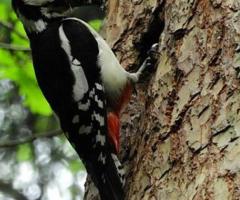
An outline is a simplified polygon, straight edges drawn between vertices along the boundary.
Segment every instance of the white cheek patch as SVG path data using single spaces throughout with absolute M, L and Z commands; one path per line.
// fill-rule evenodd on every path
M 26 29 L 30 32 L 34 32 L 39 33 L 45 30 L 46 29 L 48 24 L 46 23 L 48 22 L 42 21 L 44 20 L 40 19 L 36 21 L 28 19 L 19 13 L 19 11 L 17 11 L 19 15 L 19 17 L 22 21 Z
M 28 5 L 39 6 L 43 5 L 47 3 L 53 2 L 55 0 L 23 0 L 24 3 Z
M 36 28 L 37 32 L 41 32 L 46 29 L 47 25 L 47 23 L 40 19 L 39 20 L 34 22 L 33 20 L 34 24 L 35 28 Z
M 59 34 L 61 41 L 61 46 L 66 53 L 69 59 L 70 65 L 71 63 L 71 68 L 75 81 L 73 88 L 73 97 L 75 101 L 79 101 L 82 99 L 89 89 L 88 83 L 83 69 L 80 65 L 81 65 L 80 61 L 79 61 L 75 59 L 73 61 L 73 57 L 71 54 L 71 47 L 68 39 L 64 32 L 63 28 L 61 25 L 59 29 Z

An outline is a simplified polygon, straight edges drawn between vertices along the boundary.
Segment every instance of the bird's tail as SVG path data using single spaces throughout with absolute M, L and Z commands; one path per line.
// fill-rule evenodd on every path
M 124 171 L 116 155 L 112 153 L 113 154 L 108 154 L 106 157 L 106 163 L 103 167 L 97 162 L 86 162 L 85 165 L 89 175 L 91 176 L 91 178 L 95 185 L 98 189 L 101 199 L 102 200 L 124 200 L 124 195 L 123 186 L 125 182 L 124 175 Z

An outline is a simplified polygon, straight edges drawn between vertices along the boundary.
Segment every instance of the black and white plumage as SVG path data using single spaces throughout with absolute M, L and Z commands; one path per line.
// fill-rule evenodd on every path
M 81 158 L 88 172 L 99 191 L 102 200 L 124 200 L 123 188 L 124 182 L 124 172 L 110 141 L 109 135 L 109 124 L 108 112 L 115 112 L 117 121 L 119 109 L 124 101 L 119 102 L 123 95 L 126 86 L 137 81 L 142 71 L 145 67 L 146 63 L 135 73 L 129 73 L 123 69 L 107 44 L 98 33 L 93 30 L 90 26 L 81 20 L 74 18 L 67 18 L 65 14 L 70 5 L 82 4 L 92 2 L 98 3 L 103 1 L 79 0 L 12 0 L 13 6 L 18 16 L 22 21 L 30 41 L 35 72 L 40 87 L 44 95 L 52 108 L 59 118 L 61 126 L 67 137 Z

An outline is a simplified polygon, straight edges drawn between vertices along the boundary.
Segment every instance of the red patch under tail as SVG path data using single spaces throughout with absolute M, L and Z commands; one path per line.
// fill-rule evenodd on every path
M 108 132 L 110 140 L 110 142 L 114 145 L 116 153 L 120 152 L 119 151 L 120 145 L 119 146 L 120 140 L 120 123 L 119 116 L 116 114 L 112 112 L 109 112 L 107 117 L 108 121 Z
M 108 132 L 111 143 L 114 145 L 117 154 L 118 152 L 119 154 L 120 144 L 120 115 L 121 111 L 123 108 L 130 100 L 132 92 L 132 87 L 130 83 L 128 84 L 127 84 L 120 98 L 119 99 L 118 103 L 114 106 L 113 111 L 108 113 L 107 119 L 108 127 Z

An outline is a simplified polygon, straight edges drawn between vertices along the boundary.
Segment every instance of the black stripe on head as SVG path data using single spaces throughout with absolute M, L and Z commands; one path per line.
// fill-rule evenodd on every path
M 15 11 L 19 18 L 21 14 L 23 16 L 26 18 L 31 20 L 36 21 L 41 18 L 42 14 L 41 15 L 40 7 L 38 6 L 29 5 L 25 4 L 23 0 L 12 0 L 12 5 Z
M 15 11 L 18 16 L 21 20 L 28 34 L 29 33 L 35 33 L 37 34 L 43 31 L 47 28 L 48 24 L 52 22 L 59 21 L 64 17 L 65 13 L 70 7 L 67 2 L 67 0 L 12 0 L 12 4 Z

